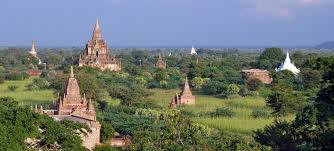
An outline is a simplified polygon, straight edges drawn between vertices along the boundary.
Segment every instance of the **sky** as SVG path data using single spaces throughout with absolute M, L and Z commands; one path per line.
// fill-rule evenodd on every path
M 199 47 L 258 46 L 313 46 L 326 41 L 334 41 L 334 0 L 0 0 L 0 46 L 29 46 L 33 38 L 38 46 L 84 46 L 91 37 L 92 31 L 97 17 L 101 26 L 103 37 L 111 47 L 175 47 L 180 46 L 185 47 L 193 45 Z

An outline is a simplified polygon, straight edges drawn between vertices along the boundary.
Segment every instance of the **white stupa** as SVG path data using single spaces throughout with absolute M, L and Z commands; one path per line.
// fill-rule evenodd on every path
M 193 55 L 197 55 L 197 53 L 194 47 L 192 45 L 192 48 L 190 54 Z
M 36 49 L 35 48 L 35 43 L 33 39 L 32 44 L 32 46 L 30 51 L 29 52 L 30 54 L 39 60 L 39 64 L 41 64 L 42 63 L 40 59 L 38 58 Z
M 275 69 L 277 73 L 278 72 L 284 70 L 288 70 L 292 72 L 293 74 L 298 75 L 300 72 L 300 70 L 295 66 L 293 62 L 291 62 L 289 55 L 289 54 L 287 51 L 286 57 L 284 63 L 282 63 L 279 67 Z

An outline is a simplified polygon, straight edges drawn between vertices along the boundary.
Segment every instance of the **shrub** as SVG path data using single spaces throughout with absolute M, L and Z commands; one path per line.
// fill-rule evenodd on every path
M 115 132 L 115 131 L 111 124 L 104 122 L 103 121 L 101 128 L 101 142 L 105 142 L 112 138 L 114 136 Z
M 12 72 L 14 73 L 10 73 L 5 76 L 5 79 L 8 80 L 24 80 L 29 78 L 29 75 L 25 73 L 20 73 Z
M 219 116 L 226 117 L 231 117 L 235 116 L 236 113 L 231 109 L 226 107 L 222 107 L 224 108 L 217 108 L 216 111 L 211 113 L 211 116 L 216 117 L 221 117 Z
M 50 88 L 50 84 L 46 79 L 42 78 L 37 78 L 33 79 L 32 83 L 31 83 L 28 85 L 27 86 L 28 90 L 42 90 Z
M 249 81 L 248 79 L 246 83 L 248 90 L 253 91 L 258 91 L 262 85 L 263 85 L 261 81 L 257 79 L 249 79 Z
M 5 76 L 4 75 L 0 73 L 0 84 L 4 83 L 5 79 Z
M 251 116 L 255 118 L 269 118 L 271 115 L 269 112 L 263 109 L 255 109 L 254 111 L 253 109 Z
M 17 90 L 18 86 L 12 85 L 10 85 L 6 88 L 8 88 L 8 90 L 13 92 Z
M 92 150 L 95 151 L 115 151 L 119 150 L 115 148 L 110 145 L 99 145 L 95 146 L 96 147 Z
M 239 86 L 235 84 L 231 84 L 227 85 L 227 86 L 225 90 L 223 95 L 228 97 L 238 95 L 238 94 L 240 90 Z

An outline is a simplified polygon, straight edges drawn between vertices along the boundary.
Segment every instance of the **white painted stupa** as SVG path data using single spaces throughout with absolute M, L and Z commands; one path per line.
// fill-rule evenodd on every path
M 35 46 L 35 43 L 33 39 L 32 44 L 32 46 L 30 51 L 29 52 L 30 54 L 39 60 L 39 64 L 41 64 L 42 63 L 40 59 L 38 58 L 37 53 Z
M 277 72 L 285 70 L 287 70 L 291 71 L 294 75 L 298 75 L 300 72 L 300 70 L 295 66 L 293 62 L 291 62 L 289 55 L 289 54 L 287 51 L 285 61 L 277 68 L 275 69 L 276 71 Z
M 193 55 L 197 55 L 197 53 L 194 47 L 192 45 L 192 48 L 190 54 Z

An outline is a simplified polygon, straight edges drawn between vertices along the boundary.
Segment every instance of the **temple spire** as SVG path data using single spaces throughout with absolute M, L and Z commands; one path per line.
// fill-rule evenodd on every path
M 70 69 L 70 78 L 74 78 L 73 66 L 71 66 Z
M 36 52 L 35 47 L 35 43 L 33 39 L 32 41 L 32 45 L 31 52 Z
M 192 93 L 190 89 L 187 77 L 186 78 L 183 89 L 181 93 L 181 95 L 187 94 L 188 95 L 192 95 Z
M 92 40 L 102 40 L 102 36 L 99 23 L 99 21 L 97 18 L 96 22 L 92 37 Z

